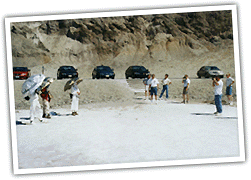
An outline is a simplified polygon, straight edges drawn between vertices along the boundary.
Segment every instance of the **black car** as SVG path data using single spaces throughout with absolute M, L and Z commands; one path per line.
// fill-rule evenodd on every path
M 204 77 L 206 78 L 218 76 L 221 78 L 225 77 L 224 76 L 223 70 L 222 72 L 218 67 L 214 66 L 202 66 L 198 72 L 197 73 L 198 78 Z
M 92 79 L 98 78 L 97 79 L 105 78 L 109 79 L 110 78 L 114 79 L 115 78 L 115 74 L 113 70 L 114 69 L 112 69 L 108 66 L 104 66 L 103 65 L 95 67 L 92 73 Z
M 131 66 L 126 70 L 125 75 L 126 79 L 130 78 L 128 77 L 135 78 L 143 78 L 148 77 L 146 76 L 150 73 L 148 69 L 147 69 L 143 66 Z
M 68 78 L 78 77 L 78 74 L 77 69 L 76 69 L 72 66 L 63 66 L 59 67 L 59 68 L 57 72 L 57 79 Z

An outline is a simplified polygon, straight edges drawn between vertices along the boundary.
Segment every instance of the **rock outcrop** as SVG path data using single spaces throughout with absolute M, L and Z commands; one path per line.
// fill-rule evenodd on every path
M 54 68 L 47 72 L 55 77 L 58 66 L 64 64 L 70 64 L 76 66 L 83 77 L 91 77 L 92 69 L 97 65 L 103 64 L 111 66 L 116 71 L 116 77 L 124 77 L 124 72 L 129 65 L 137 64 L 146 66 L 150 71 L 154 71 L 157 74 L 162 74 L 165 69 L 177 76 L 184 74 L 184 68 L 188 68 L 188 72 L 197 70 L 199 66 L 222 61 L 227 62 L 231 64 L 228 70 L 234 73 L 233 44 L 232 15 L 231 11 L 214 11 L 210 12 L 203 12 L 170 14 L 112 17 L 48 21 L 32 22 L 19 22 L 11 24 L 11 30 L 13 66 L 28 66 L 35 74 L 43 64 L 47 69 Z

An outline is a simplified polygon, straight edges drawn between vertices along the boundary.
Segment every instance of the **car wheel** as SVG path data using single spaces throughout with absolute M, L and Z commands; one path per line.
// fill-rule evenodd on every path
M 127 79 L 130 77 L 126 76 L 126 80 Z
M 201 78 L 201 76 L 198 76 L 198 78 Z
M 93 77 L 92 75 L 92 79 L 95 79 L 94 75 Z

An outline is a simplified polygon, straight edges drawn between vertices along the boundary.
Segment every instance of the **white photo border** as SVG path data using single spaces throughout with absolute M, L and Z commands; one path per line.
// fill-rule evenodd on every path
M 169 166 L 184 165 L 207 164 L 216 163 L 237 162 L 241 162 L 245 161 L 244 124 L 242 103 L 241 74 L 239 55 L 239 39 L 238 30 L 237 5 L 218 5 L 216 6 L 186 7 L 181 8 L 136 10 L 123 11 L 105 12 L 98 12 L 78 14 L 47 15 L 37 16 L 13 17 L 9 17 L 5 18 L 5 28 L 6 40 L 8 80 L 9 94 L 10 121 L 11 125 L 11 133 L 13 168 L 14 174 L 26 174 L 41 173 L 64 172 L 68 172 L 90 170 L 101 170 L 116 169 L 135 168 L 152 167 Z M 148 162 L 127 163 L 117 164 L 90 165 L 63 167 L 33 168 L 35 169 L 19 169 L 18 166 L 17 138 L 15 116 L 15 104 L 13 78 L 12 61 L 11 38 L 11 33 L 10 24 L 13 22 L 39 21 L 50 20 L 69 19 L 92 18 L 104 17 L 125 16 L 145 15 L 156 14 L 164 14 L 180 13 L 195 12 L 218 11 L 222 11 L 224 10 L 231 10 L 232 12 L 233 37 L 234 41 L 234 53 L 235 65 L 236 85 L 237 99 L 238 121 L 238 125 L 240 156 L 238 157 L 229 157 L 219 158 L 201 159 L 179 160 Z

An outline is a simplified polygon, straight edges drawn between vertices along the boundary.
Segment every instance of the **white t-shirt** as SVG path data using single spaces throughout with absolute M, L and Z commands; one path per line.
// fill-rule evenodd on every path
M 157 87 L 157 84 L 159 84 L 158 80 L 155 78 L 151 80 L 151 87 Z
M 234 80 L 232 77 L 228 77 L 230 78 L 227 78 L 226 83 L 227 88 Z
M 188 83 L 189 83 L 190 86 L 190 79 L 188 77 L 184 82 L 184 87 L 187 87 Z
M 168 84 L 172 81 L 171 80 L 167 78 L 165 79 L 164 77 L 163 81 L 163 85 L 170 85 Z
M 71 90 L 71 94 L 75 95 L 79 95 L 77 94 L 80 93 L 80 91 L 77 85 L 75 83 L 73 86 L 72 84 Z
M 222 80 L 220 80 L 218 81 L 219 85 L 218 86 L 215 84 L 214 94 L 217 95 L 221 95 L 222 93 L 223 84 Z

